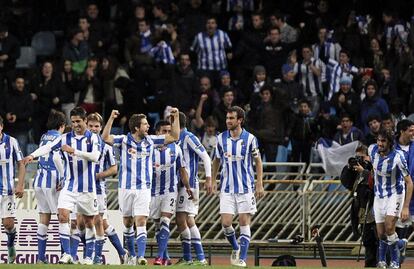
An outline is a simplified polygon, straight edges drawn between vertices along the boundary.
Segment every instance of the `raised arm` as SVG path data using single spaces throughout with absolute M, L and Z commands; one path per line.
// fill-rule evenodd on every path
M 116 119 L 120 114 L 118 110 L 112 110 L 110 117 L 107 122 L 103 130 L 102 135 L 103 140 L 107 143 L 113 146 L 114 138 L 110 133 L 113 123 L 114 119 Z
M 179 112 L 177 108 L 172 108 L 171 110 L 171 114 L 170 118 L 171 122 L 171 132 L 165 136 L 165 144 L 170 144 L 170 143 L 178 141 L 180 133 L 179 118 Z

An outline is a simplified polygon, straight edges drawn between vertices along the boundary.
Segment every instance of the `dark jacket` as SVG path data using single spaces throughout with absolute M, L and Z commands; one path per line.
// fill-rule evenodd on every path
M 5 130 L 12 135 L 13 135 L 19 132 L 26 132 L 31 129 L 31 123 L 34 110 L 33 102 L 31 96 L 29 92 L 25 90 L 22 93 L 14 89 L 7 92 L 4 99 L 6 100 L 3 105 L 3 108 L 1 113 L 4 121 Z M 9 123 L 6 118 L 7 113 L 16 114 L 16 121 L 13 123 Z
M 294 48 L 290 45 L 281 42 L 274 44 L 269 41 L 263 43 L 261 51 L 260 59 L 261 63 L 265 66 L 268 76 L 273 80 L 277 78 L 282 79 L 282 71 L 281 69 L 283 64 L 286 63 L 287 57 L 290 51 Z
M 304 115 L 300 113 L 292 117 L 292 120 L 290 121 L 289 136 L 292 139 L 300 141 L 308 142 L 310 143 L 315 141 L 316 140 L 317 130 L 317 126 L 314 118 L 310 115 Z
M 0 56 L 3 55 L 8 55 L 8 59 L 4 62 L 3 61 L 3 65 L 0 65 L 0 72 L 9 71 L 15 68 L 16 64 L 16 60 L 20 57 L 20 45 L 18 41 L 14 36 L 9 33 L 8 32 L 8 36 L 5 39 L 1 40 L 0 38 Z
M 80 82 L 77 76 L 73 72 L 71 80 L 69 80 L 66 74 L 62 75 L 62 79 L 63 85 L 61 93 L 61 103 L 63 104 L 70 103 L 74 103 L 74 95 L 75 93 L 80 91 Z
M 343 138 L 343 134 L 342 130 L 340 130 L 335 134 L 334 141 L 338 142 L 340 145 L 344 145 L 350 143 L 354 141 L 359 141 L 364 142 L 364 137 L 363 133 L 359 129 L 355 127 L 351 127 L 351 131 L 349 132 L 345 138 Z
M 262 48 L 261 45 L 266 36 L 266 32 L 262 29 L 252 29 L 252 30 L 244 32 L 241 39 L 236 48 L 234 55 L 235 60 L 238 60 L 240 67 L 248 69 L 253 69 L 253 67 L 259 63 L 261 59 L 260 54 Z
M 197 85 L 198 83 L 196 76 L 193 70 L 190 68 L 187 70 L 183 70 L 177 66 L 173 71 L 171 81 L 170 88 L 172 92 L 167 100 L 167 104 L 177 107 L 180 111 L 187 112 L 194 108 L 195 109 L 194 101 L 198 95 Z
M 89 86 L 93 87 L 93 94 L 94 102 L 95 104 L 100 103 L 103 101 L 103 90 L 101 81 L 97 75 L 96 75 L 90 79 L 85 75 L 80 78 L 80 84 L 79 89 L 80 87 L 79 104 L 85 103 L 84 102 L 84 100 L 88 91 L 89 87 Z
M 35 79 L 32 85 L 32 93 L 35 93 L 37 95 L 37 99 L 35 102 L 36 114 L 42 114 L 44 118 L 49 114 L 51 109 L 55 109 L 59 110 L 61 105 L 61 101 L 57 104 L 53 104 L 53 100 L 56 96 L 61 100 L 61 94 L 63 87 L 61 80 L 57 76 L 53 76 L 48 82 L 45 82 L 43 76 Z
M 344 93 L 340 91 L 334 94 L 331 99 L 331 103 L 333 107 L 334 107 L 336 111 L 336 115 L 339 116 L 344 113 L 346 113 L 352 116 L 355 123 L 358 119 L 359 114 L 359 110 L 361 106 L 361 102 L 359 96 L 355 93 L 350 90 L 348 93 Z M 339 103 L 339 97 L 341 94 L 345 96 L 345 102 L 342 104 Z
M 73 71 L 77 74 L 82 74 L 85 69 L 87 65 L 87 60 L 91 53 L 90 54 L 90 49 L 88 44 L 89 43 L 85 41 L 81 41 L 78 46 L 76 46 L 72 43 L 70 42 L 65 45 L 62 53 L 63 59 L 67 59 L 71 61 L 73 68 L 72 66 Z
M 372 96 L 374 97 L 365 97 L 361 105 L 361 116 L 360 120 L 361 124 L 361 128 L 364 134 L 366 134 L 369 132 L 368 121 L 368 117 L 371 115 L 377 115 L 381 117 L 381 118 L 385 115 L 389 113 L 389 109 L 387 104 L 384 99 L 381 98 L 376 95 Z
M 283 94 L 287 98 L 290 109 L 295 113 L 299 112 L 298 111 L 298 104 L 300 100 L 304 98 L 304 93 L 302 84 L 299 83 L 295 81 L 289 81 L 283 80 L 279 83 L 275 83 L 275 87 L 280 89 Z

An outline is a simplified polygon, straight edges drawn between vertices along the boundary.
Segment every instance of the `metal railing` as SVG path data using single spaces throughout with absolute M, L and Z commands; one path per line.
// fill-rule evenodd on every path
M 257 202 L 257 213 L 252 219 L 251 227 L 253 240 L 265 240 L 273 238 L 284 239 L 290 239 L 299 234 L 303 236 L 307 242 L 312 241 L 310 229 L 317 224 L 321 233 L 328 242 L 338 243 L 355 242 L 359 239 L 353 237 L 349 215 L 351 200 L 350 193 L 341 184 L 339 180 L 333 180 L 324 173 L 320 164 L 312 164 L 308 166 L 304 163 L 264 163 L 264 185 L 266 192 L 265 197 Z M 199 213 L 196 220 L 203 238 L 214 240 L 223 238 L 219 212 L 219 199 L 218 194 L 210 196 L 201 190 Z M 118 194 L 116 177 L 107 180 L 108 209 L 118 209 Z M 18 203 L 18 208 L 32 209 L 36 207 L 33 189 L 30 183 L 30 187 L 26 189 L 26 195 Z M 172 225 L 172 238 L 178 238 L 178 233 L 174 225 Z M 155 229 L 154 225 L 149 225 L 148 230 L 150 237 Z M 238 220 L 236 216 L 233 223 L 236 230 L 238 227 Z M 204 176 L 200 175 L 201 189 L 204 182 Z M 31 183 L 34 173 L 27 175 L 32 178 L 27 181 Z M 409 238 L 414 238 L 414 232 Z

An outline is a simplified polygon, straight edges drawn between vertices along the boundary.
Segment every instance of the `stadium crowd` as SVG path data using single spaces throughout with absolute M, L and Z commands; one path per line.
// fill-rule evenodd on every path
M 371 5 L 370 1 L 355 3 L 340 1 L 259 1 L 249 0 L 205 1 L 199 0 L 177 1 L 132 1 L 35 1 L 6 1 L 0 15 L 0 94 L 0 114 L 5 120 L 4 130 L 18 139 L 24 154 L 28 143 L 38 144 L 40 137 L 46 130 L 47 118 L 50 110 L 61 110 L 69 117 L 69 111 L 79 104 L 89 113 L 100 112 L 107 119 L 112 109 L 120 110 L 121 115 L 114 124 L 116 133 L 127 133 L 127 121 L 134 112 L 148 114 L 151 127 L 168 112 L 169 106 L 176 107 L 187 115 L 189 129 L 198 135 L 208 150 L 213 149 L 216 142 L 215 135 L 225 129 L 226 108 L 237 104 L 248 111 L 246 128 L 258 137 L 262 154 L 270 161 L 276 160 L 278 148 L 291 145 L 291 161 L 309 162 L 311 145 L 321 137 L 335 140 L 341 145 L 357 139 L 368 144 L 372 142 L 381 124 L 393 129 L 399 121 L 414 112 L 413 86 L 414 72 L 414 19 L 411 7 L 405 6 L 401 1 Z M 56 50 L 50 55 L 37 57 L 36 65 L 28 69 L 16 67 L 16 60 L 21 56 L 19 47 L 30 46 L 35 34 L 40 31 L 51 31 L 56 41 Z

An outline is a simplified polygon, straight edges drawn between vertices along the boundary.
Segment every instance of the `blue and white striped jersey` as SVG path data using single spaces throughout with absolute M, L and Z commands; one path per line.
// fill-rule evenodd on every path
M 189 179 L 189 183 L 191 188 L 198 188 L 198 170 L 200 155 L 207 151 L 196 136 L 185 128 L 184 128 L 180 135 L 178 142 L 177 142 L 181 149 L 183 154 L 184 160 L 186 165 L 186 169 Z M 184 186 L 180 180 L 180 187 Z
M 15 162 L 21 161 L 23 158 L 22 153 L 18 144 L 18 141 L 14 138 L 4 133 L 3 133 L 2 137 L 0 141 L 0 195 L 13 195 L 14 191 L 15 166 Z
M 201 32 L 197 34 L 195 38 L 191 47 L 191 50 L 197 53 L 198 57 L 198 69 L 203 70 L 213 70 L 218 71 L 227 69 L 226 49 L 231 49 L 232 45 L 227 33 L 221 30 L 217 30 L 211 38 L 206 32 Z
M 358 68 L 348 63 L 348 64 L 343 65 L 336 61 L 330 58 L 327 64 L 327 80 L 329 81 L 330 85 L 330 89 L 328 97 L 330 101 L 334 93 L 338 92 L 340 88 L 340 84 L 339 84 L 342 77 L 347 76 L 353 79 L 353 73 L 358 73 Z
M 392 149 L 388 155 L 383 157 L 379 154 L 378 149 L 378 145 L 374 144 L 369 147 L 369 156 L 370 156 L 374 171 L 374 178 L 375 182 L 374 189 L 375 195 L 380 198 L 389 197 L 395 194 L 405 194 L 405 186 L 404 177 L 410 174 L 409 172 L 406 160 L 402 152 Z
M 220 176 L 221 186 L 221 192 L 239 194 L 254 192 L 254 179 L 255 179 L 253 167 L 253 157 L 259 154 L 257 138 L 244 129 L 243 130 L 239 138 L 235 139 L 230 136 L 230 131 L 226 131 L 218 135 L 216 148 L 215 151 L 215 157 L 219 159 L 222 167 Z
M 177 192 L 178 184 L 178 177 L 179 169 L 185 166 L 181 149 L 177 144 L 171 143 L 166 146 L 162 146 L 154 148 L 153 163 L 153 174 L 151 190 L 151 196 L 157 196 L 169 193 Z
M 297 62 L 294 66 L 294 71 L 296 74 L 296 78 L 298 82 L 302 84 L 304 91 L 305 95 L 308 97 L 322 95 L 323 90 L 322 87 L 322 82 L 326 82 L 326 67 L 324 63 L 319 59 L 311 58 L 311 63 L 322 72 L 319 76 L 318 76 L 313 73 L 309 65 L 305 64 L 301 61 Z
M 101 142 L 101 153 L 98 164 L 96 166 L 96 174 L 97 174 L 104 171 L 113 166 L 116 165 L 116 162 L 112 146 L 104 142 L 100 136 L 99 138 Z M 106 191 L 106 186 L 105 179 L 96 179 L 96 193 L 99 195 L 104 194 Z
M 36 174 L 34 178 L 33 187 L 44 188 L 51 188 L 55 189 L 57 186 L 61 177 L 64 175 L 60 175 L 58 170 L 55 164 L 55 160 L 62 162 L 62 155 L 59 149 L 57 150 L 51 151 L 48 155 L 39 157 L 38 161 L 38 165 Z M 49 130 L 44 134 L 42 135 L 39 146 L 43 146 L 54 141 L 60 137 L 61 133 L 56 130 Z
M 120 165 L 119 188 L 124 189 L 150 189 L 153 171 L 152 157 L 154 150 L 154 146 L 165 144 L 165 135 L 149 135 L 137 142 L 133 137 L 131 133 L 126 134 L 128 135 L 115 135 L 113 146 L 120 148 Z
M 339 61 L 339 56 L 341 48 L 341 47 L 338 43 L 334 43 L 327 41 L 322 44 L 322 45 L 319 43 L 315 43 L 312 47 L 313 53 L 315 58 L 318 59 L 328 59 L 326 60 L 332 59 L 336 61 Z M 327 63 L 327 61 L 324 62 Z M 324 55 L 321 54 L 323 53 Z
M 84 135 L 76 135 L 73 131 L 64 134 L 52 142 L 41 147 L 31 154 L 33 157 L 42 156 L 46 152 L 48 155 L 50 151 L 61 149 L 62 145 L 67 145 L 75 149 L 75 154 L 69 154 L 66 152 L 63 153 L 65 172 L 64 176 L 65 178 L 63 189 L 76 193 L 89 193 L 96 192 L 96 163 L 99 158 L 101 145 L 98 136 L 87 130 Z

